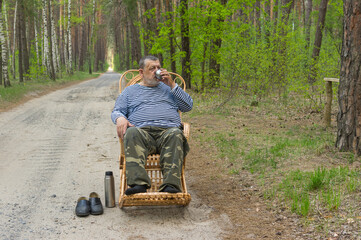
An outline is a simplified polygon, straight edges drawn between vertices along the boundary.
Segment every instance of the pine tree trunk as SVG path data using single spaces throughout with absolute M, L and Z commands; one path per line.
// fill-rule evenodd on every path
M 312 56 L 312 61 L 310 66 L 310 70 L 308 78 L 309 83 L 312 84 L 316 81 L 317 73 L 318 72 L 317 65 L 318 60 L 320 52 L 322 41 L 324 25 L 326 16 L 328 0 L 321 0 L 321 1 L 319 9 L 319 16 L 317 25 L 317 29 L 316 31 L 314 44 Z
M 86 21 L 85 21 L 80 25 L 81 27 L 81 34 L 80 49 L 78 66 L 78 70 L 80 71 L 84 71 L 84 63 L 87 50 L 87 40 L 86 25 Z M 83 8 L 84 8 L 83 4 L 85 4 L 84 0 L 81 1 L 80 14 L 79 18 L 80 17 L 82 18 L 84 14 L 83 13 Z
M 141 47 L 139 31 L 137 27 L 136 28 L 135 23 L 137 20 L 137 8 L 133 9 L 135 10 L 129 9 L 128 8 L 128 13 L 130 17 L 129 21 L 128 21 L 130 29 L 131 41 L 131 50 L 132 60 L 131 64 L 132 68 L 136 68 L 138 64 L 136 63 L 140 60 L 141 56 Z
M 344 0 L 344 20 L 343 25 L 344 31 L 341 58 L 340 82 L 338 92 L 339 111 L 337 118 L 337 126 L 338 130 L 337 134 L 336 147 L 341 151 L 351 151 L 360 156 L 361 154 L 361 75 L 360 71 L 361 65 L 361 51 L 360 47 L 361 37 L 361 3 L 357 0 Z
M 21 28 L 23 27 L 19 18 L 20 12 L 18 8 L 17 15 L 17 20 L 18 38 L 18 49 L 19 53 L 18 58 L 18 62 L 19 68 L 18 66 L 19 76 L 19 82 L 23 83 L 22 82 L 24 81 L 23 74 L 23 54 L 20 53 L 23 51 L 22 40 L 22 32 L 23 32 Z M 19 5 L 20 7 L 20 4 Z
M 146 15 L 145 17 L 145 10 L 146 11 L 150 9 L 148 6 L 147 0 L 146 0 L 144 1 L 143 2 L 143 8 L 144 12 L 142 12 L 142 15 L 144 19 L 143 24 L 144 28 L 143 39 L 144 39 L 143 41 L 144 55 L 146 56 L 148 55 L 151 48 L 152 47 L 150 42 L 149 39 L 149 33 L 153 32 L 152 31 L 150 24 L 150 20 Z
M 191 61 L 191 57 L 190 59 L 191 53 L 190 47 L 189 28 L 189 24 L 187 15 L 188 13 L 188 0 L 180 0 L 180 4 L 181 32 L 182 52 L 184 52 L 186 57 L 182 57 L 182 76 L 185 80 L 187 88 L 191 89 L 191 67 L 190 69 Z
M 71 0 L 68 0 L 68 22 L 67 27 L 68 45 L 68 72 L 69 74 L 73 74 L 72 61 L 72 47 L 71 28 L 70 23 L 71 25 Z
M 18 0 L 16 0 L 14 16 L 13 33 L 13 42 L 12 47 L 13 45 L 12 54 L 12 65 L 13 79 L 16 79 L 16 69 L 15 71 L 16 65 L 16 59 L 15 55 L 16 49 L 16 43 L 17 25 L 18 17 L 17 19 L 18 12 L 17 14 L 18 8 Z
M 24 0 L 20 0 L 19 11 L 20 12 L 19 17 L 19 21 L 22 26 L 21 29 L 22 33 L 21 34 L 22 48 L 22 52 L 18 51 L 20 52 L 18 53 L 23 55 L 23 57 L 24 73 L 29 75 L 30 69 L 29 54 L 27 44 L 28 44 L 27 40 L 26 31 L 25 11 Z
M 90 34 L 88 48 L 88 56 L 89 70 L 89 74 L 92 74 L 92 59 L 94 54 L 93 34 L 95 25 L 96 5 L 95 0 L 93 0 L 93 4 L 92 8 L 93 8 L 92 12 L 90 28 Z
M 175 57 L 175 53 L 174 34 L 174 15 L 173 8 L 170 3 L 170 0 L 166 0 L 167 22 L 168 20 L 169 24 L 170 32 L 169 36 L 170 50 L 170 51 L 171 69 L 172 72 L 176 72 L 176 62 L 174 58 Z
M 126 68 L 129 69 L 132 64 L 131 65 L 132 60 L 130 52 L 131 47 L 130 42 L 130 21 L 127 17 L 126 19 L 126 49 L 125 47 L 126 51 Z
M 64 59 L 65 69 L 67 73 L 69 73 L 68 64 L 69 59 L 68 54 L 68 43 L 67 26 L 68 23 L 67 18 L 67 10 L 66 6 L 67 6 L 66 2 L 64 2 L 64 12 L 63 16 L 64 18 L 63 20 L 64 24 L 64 28 L 63 47 L 63 51 Z
M 53 38 L 50 38 L 49 45 L 49 52 L 48 50 L 49 56 L 48 54 L 49 62 L 49 68 L 50 66 L 49 72 L 49 76 L 51 80 L 55 81 L 56 79 L 55 69 L 53 56 L 53 52 L 54 44 L 52 40 L 51 39 Z M 51 22 L 47 24 L 48 29 L 47 30 L 48 36 L 51 36 L 52 32 L 52 27 L 51 20 L 49 21 Z M 48 9 L 49 17 L 48 19 L 51 19 L 51 8 L 50 1 L 52 0 L 47 0 L 47 4 L 46 2 Z M 42 0 L 44 1 L 46 0 Z

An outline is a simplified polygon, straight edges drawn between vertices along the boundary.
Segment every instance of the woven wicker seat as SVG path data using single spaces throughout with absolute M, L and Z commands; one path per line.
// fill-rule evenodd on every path
M 191 200 L 191 196 L 187 191 L 184 172 L 186 159 L 184 159 L 181 174 L 182 192 L 174 194 L 161 192 L 158 191 L 159 187 L 163 182 L 163 178 L 160 163 L 160 158 L 159 154 L 152 154 L 148 156 L 145 168 L 151 180 L 151 188 L 145 193 L 141 193 L 130 195 L 125 195 L 125 191 L 128 187 L 126 179 L 126 168 L 124 150 L 123 141 L 119 137 L 120 145 L 120 154 L 119 158 L 120 166 L 120 187 L 119 206 L 120 208 L 128 206 L 141 206 L 174 205 L 180 205 L 184 206 L 188 205 Z M 129 70 L 122 74 L 119 83 L 119 92 L 121 93 L 125 87 L 132 85 L 142 80 L 138 70 Z M 175 73 L 170 73 L 174 81 L 185 90 L 186 87 L 185 82 L 181 76 Z M 186 138 L 189 139 L 190 127 L 189 123 L 183 123 L 183 131 Z

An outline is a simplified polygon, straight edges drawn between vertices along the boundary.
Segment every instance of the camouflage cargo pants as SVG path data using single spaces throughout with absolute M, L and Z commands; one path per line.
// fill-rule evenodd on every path
M 143 128 L 131 127 L 127 129 L 124 139 L 124 144 L 126 163 L 127 184 L 130 186 L 139 185 L 145 185 L 149 188 L 151 185 L 151 181 L 144 167 L 147 159 L 148 154 L 159 153 L 160 155 L 160 166 L 162 167 L 163 179 L 163 183 L 158 190 L 162 190 L 167 184 L 181 190 L 181 179 L 180 181 L 183 160 L 189 151 L 189 146 L 185 137 L 181 129 L 177 128 L 141 127 Z

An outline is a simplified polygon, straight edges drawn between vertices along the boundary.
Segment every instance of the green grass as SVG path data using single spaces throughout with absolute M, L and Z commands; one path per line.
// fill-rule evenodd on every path
M 63 74 L 62 77 L 54 81 L 47 79 L 29 80 L 22 83 L 17 82 L 13 81 L 11 83 L 11 87 L 5 88 L 2 86 L 0 86 L 0 109 L 16 103 L 20 101 L 25 97 L 32 92 L 40 93 L 49 90 L 49 89 L 61 87 L 63 85 L 72 82 L 76 82 L 87 79 L 99 77 L 100 73 L 94 73 L 91 75 L 85 72 L 75 72 L 73 75 Z
M 342 202 L 342 196 L 346 196 L 360 190 L 360 184 L 358 180 L 361 174 L 360 170 L 352 170 L 347 167 L 337 167 L 332 169 L 319 168 L 310 172 L 298 170 L 292 171 L 286 174 L 282 181 L 272 192 L 276 193 L 272 195 L 268 193 L 266 196 L 269 198 L 278 198 L 289 204 L 291 211 L 301 215 L 306 216 L 311 212 L 315 213 L 316 209 L 322 207 L 330 212 L 338 209 Z
M 263 196 L 270 201 L 286 207 L 291 211 L 305 217 L 319 212 L 336 211 L 344 206 L 346 199 L 352 199 L 355 194 L 361 191 L 361 184 L 359 180 L 361 173 L 361 169 L 354 169 L 349 164 L 361 161 L 361 158 L 351 153 L 339 153 L 334 146 L 335 140 L 335 129 L 327 129 L 320 125 L 322 113 L 309 114 L 308 104 L 306 100 L 296 96 L 288 100 L 286 105 L 276 101 L 271 97 L 263 99 L 255 108 L 250 105 L 252 97 L 239 95 L 220 108 L 215 108 L 227 97 L 216 94 L 211 97 L 193 93 L 192 95 L 195 104 L 192 112 L 186 116 L 190 118 L 199 117 L 204 121 L 219 122 L 215 126 L 207 123 L 202 126 L 202 133 L 197 136 L 203 147 L 209 148 L 211 153 L 216 153 L 216 157 L 222 160 L 223 166 L 228 170 L 224 171 L 232 176 L 241 174 L 240 169 L 250 171 L 259 182 L 262 187 Z M 347 209 L 354 209 L 358 207 L 357 201 L 347 204 Z

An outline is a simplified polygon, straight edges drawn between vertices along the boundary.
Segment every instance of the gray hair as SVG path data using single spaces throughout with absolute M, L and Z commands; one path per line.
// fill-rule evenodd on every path
M 156 57 L 151 55 L 147 55 L 149 56 L 146 56 L 140 59 L 139 63 L 139 67 L 140 69 L 144 69 L 145 65 L 145 62 L 148 60 L 154 61 L 158 61 L 159 59 Z

